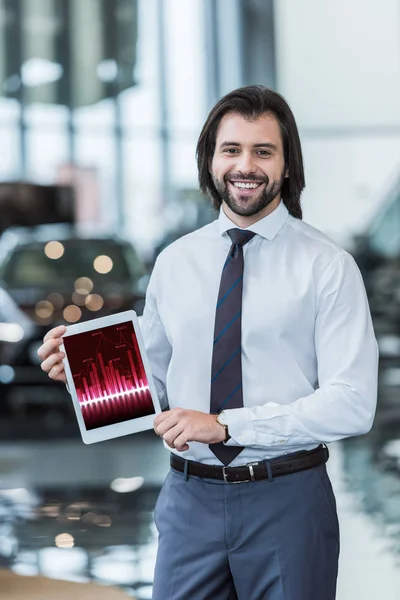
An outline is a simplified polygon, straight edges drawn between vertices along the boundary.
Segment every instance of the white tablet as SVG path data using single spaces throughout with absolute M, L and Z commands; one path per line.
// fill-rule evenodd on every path
M 126 435 L 145 430 L 152 429 L 155 415 L 161 411 L 154 382 L 151 373 L 136 313 L 131 310 L 67 326 L 60 349 L 65 355 L 63 361 L 67 380 L 83 441 L 88 444 Z

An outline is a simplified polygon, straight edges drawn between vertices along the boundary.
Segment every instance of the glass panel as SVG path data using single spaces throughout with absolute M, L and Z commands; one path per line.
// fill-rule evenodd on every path
M 9 126 L 11 122 L 16 122 L 20 116 L 20 105 L 18 101 L 13 99 L 0 97 L 0 126 L 3 124 Z
M 159 86 L 160 78 L 158 72 L 159 41 L 157 31 L 157 0 L 138 0 L 138 24 L 137 57 L 134 70 L 135 87 L 122 92 L 119 97 L 123 125 L 129 127 L 134 125 L 136 134 L 145 135 L 151 135 L 155 128 L 160 126 L 160 95 Z
M 26 137 L 27 157 L 27 175 L 29 179 L 38 183 L 52 183 L 57 181 L 59 169 L 61 165 L 69 160 L 68 155 L 68 138 L 64 131 L 47 132 L 37 129 L 32 129 L 27 131 Z
M 54 0 L 22 0 L 22 62 L 21 72 L 24 89 L 24 96 L 27 102 L 54 103 L 60 102 L 59 83 L 64 74 L 64 68 L 61 63 L 60 50 L 62 43 L 61 35 L 64 25 L 59 0 Z
M 137 0 L 117 0 L 115 13 L 113 16 L 115 20 L 116 38 L 113 44 L 109 45 L 106 67 L 108 63 L 114 59 L 118 66 L 116 84 L 117 92 L 131 87 L 134 83 L 134 68 L 136 60 L 136 52 L 138 21 L 137 14 Z M 110 6 L 110 2 L 106 2 L 106 6 Z
M 103 29 L 104 25 L 102 18 L 102 3 L 97 0 L 70 0 L 71 15 L 70 32 L 72 87 L 72 106 L 92 105 L 104 97 L 104 85 L 97 75 L 96 67 L 103 61 L 105 37 Z
M 69 29 L 70 35 L 72 85 L 72 100 L 73 106 L 83 106 L 93 104 L 106 97 L 116 96 L 119 91 L 134 86 L 133 71 L 136 57 L 137 19 L 137 7 L 136 0 L 70 0 L 71 20 Z
M 21 82 L 19 74 L 20 68 L 20 56 L 19 31 L 17 15 L 18 7 L 17 3 L 4 0 L 0 0 L 0 95 L 15 97 L 20 92 Z
M 167 97 L 171 126 L 176 132 L 193 131 L 199 131 L 201 127 L 206 108 L 207 81 L 206 70 L 205 34 L 203 24 L 204 3 L 198 0 L 183 3 L 179 0 L 166 0 L 164 4 L 165 10 L 165 22 L 164 26 L 165 34 L 166 56 Z M 179 12 L 179 19 L 175 18 Z
M 170 157 L 171 183 L 173 187 L 178 189 L 190 187 L 198 187 L 198 175 L 195 154 L 197 139 L 193 135 L 193 139 L 187 139 L 177 137 L 172 140 L 170 146 Z
M 101 196 L 98 200 L 101 210 L 101 221 L 109 230 L 113 230 L 117 225 L 118 221 L 116 187 L 116 157 L 115 138 L 111 135 L 100 133 L 96 135 L 89 135 L 79 131 L 75 137 L 75 158 L 77 167 L 90 168 L 98 180 Z M 85 201 L 82 198 L 80 202 Z
M 78 127 L 87 128 L 91 130 L 91 133 L 109 129 L 115 126 L 115 105 L 113 99 L 105 99 L 91 106 L 82 106 L 75 109 L 74 114 L 74 124 Z
M 10 180 L 17 179 L 20 177 L 20 141 L 19 130 L 17 126 L 10 128 L 4 128 L 0 129 L 0 136 L 1 140 L 0 149 L 0 181 Z
M 30 104 L 25 107 L 24 114 L 25 123 L 29 127 L 37 127 L 43 129 L 66 127 L 68 122 L 69 110 L 67 107 L 60 104 Z
M 161 186 L 161 148 L 157 138 L 152 139 L 128 139 L 124 141 L 124 177 L 123 186 L 125 202 L 125 232 L 133 237 L 144 255 L 152 249 L 154 241 L 162 235 L 162 218 L 163 202 Z
M 3 91 L 3 87 L 4 83 L 7 78 L 7 74 L 6 73 L 7 69 L 6 58 L 6 30 L 7 16 L 6 9 L 5 0 L 0 0 L 0 93 L 4 92 Z

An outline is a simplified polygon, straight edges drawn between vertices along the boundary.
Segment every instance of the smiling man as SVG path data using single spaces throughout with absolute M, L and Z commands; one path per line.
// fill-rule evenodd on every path
M 300 196 L 304 186 L 302 154 L 295 118 L 282 96 L 258 85 L 232 91 L 213 107 L 198 140 L 197 153 L 200 188 L 211 197 L 219 219 L 170 245 L 158 258 L 148 291 L 143 330 L 163 401 L 170 408 L 155 418 L 155 430 L 171 451 L 171 469 L 157 501 L 155 517 L 160 536 L 153 599 L 328 600 L 335 599 L 339 549 L 339 531 L 335 499 L 325 465 L 329 453 L 324 443 L 367 432 L 371 427 L 376 407 L 378 352 L 365 291 L 358 268 L 350 255 L 318 230 L 303 222 Z
M 215 221 L 170 245 L 158 256 L 148 288 L 141 328 L 163 410 L 154 420 L 154 428 L 171 454 L 171 468 L 155 505 L 155 520 L 160 535 L 153 592 L 153 600 L 335 600 L 338 565 L 339 531 L 335 499 L 325 465 L 329 455 L 325 443 L 368 432 L 372 425 L 376 406 L 378 352 L 363 282 L 353 258 L 324 234 L 302 221 L 300 198 L 304 185 L 302 152 L 295 120 L 287 103 L 279 94 L 258 85 L 235 90 L 221 99 L 210 112 L 199 138 L 197 152 L 200 188 L 210 196 L 219 216 Z M 54 379 L 66 381 L 58 348 L 63 331 L 58 327 L 47 334 L 39 352 L 44 370 Z

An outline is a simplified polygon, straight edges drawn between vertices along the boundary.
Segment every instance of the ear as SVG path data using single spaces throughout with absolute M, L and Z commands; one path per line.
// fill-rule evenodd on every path
M 288 167 L 285 171 L 285 173 L 284 178 L 288 178 L 289 176 L 289 172 Z

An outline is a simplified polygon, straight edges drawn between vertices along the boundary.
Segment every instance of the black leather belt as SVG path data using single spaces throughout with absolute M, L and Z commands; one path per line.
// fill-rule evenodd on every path
M 234 467 L 224 467 L 216 465 L 208 465 L 201 463 L 192 461 L 188 461 L 174 454 L 170 455 L 170 463 L 172 468 L 188 475 L 222 480 L 228 483 L 240 483 L 273 478 L 308 469 L 327 462 L 329 455 L 328 447 L 321 445 L 310 451 L 302 451 L 290 454 L 274 459 L 250 463 L 242 466 Z

